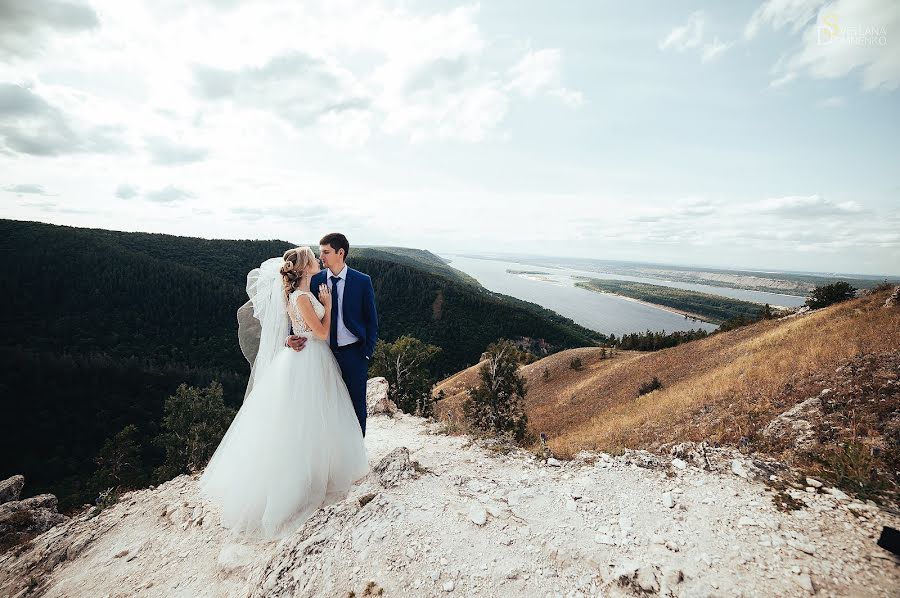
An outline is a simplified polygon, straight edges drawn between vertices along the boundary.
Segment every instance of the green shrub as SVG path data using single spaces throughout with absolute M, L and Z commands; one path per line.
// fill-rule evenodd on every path
M 480 385 L 469 389 L 469 396 L 464 405 L 465 414 L 473 427 L 489 434 L 506 438 L 518 442 L 525 440 L 527 429 L 527 417 L 524 406 L 525 395 L 527 391 L 525 381 L 518 372 L 518 364 L 515 346 L 509 340 L 501 340 L 487 347 L 487 362 L 479 369 Z
M 427 367 L 441 351 L 439 347 L 427 344 L 412 336 L 402 336 L 392 343 L 379 340 L 374 353 L 371 374 L 375 376 L 382 376 L 388 381 L 388 396 L 402 411 L 424 417 L 432 417 L 434 400 L 431 390 L 435 381 L 430 375 Z
M 819 309 L 840 302 L 847 300 L 855 296 L 856 289 L 848 283 L 844 281 L 839 281 L 832 284 L 816 287 L 810 294 L 805 303 L 810 309 Z
M 158 480 L 163 481 L 184 473 L 190 473 L 202 469 L 212 456 L 234 417 L 236 412 L 224 404 L 221 384 L 214 380 L 205 390 L 183 384 L 179 386 L 175 394 L 166 399 L 161 433 L 155 440 L 156 444 L 165 450 L 166 456 L 165 463 L 155 471 Z

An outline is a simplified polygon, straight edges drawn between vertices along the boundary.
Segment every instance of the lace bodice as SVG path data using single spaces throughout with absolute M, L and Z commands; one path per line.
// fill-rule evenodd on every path
M 325 308 L 315 297 L 311 292 L 299 290 L 293 291 L 289 296 L 287 309 L 291 322 L 294 334 L 298 334 L 312 331 L 305 322 L 297 306 L 297 300 L 302 295 L 307 295 L 313 307 L 316 314 L 320 319 L 324 316 Z

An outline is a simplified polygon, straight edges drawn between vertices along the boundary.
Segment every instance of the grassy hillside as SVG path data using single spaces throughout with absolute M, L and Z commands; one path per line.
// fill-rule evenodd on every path
M 583 449 L 611 451 L 634 448 L 657 450 L 681 441 L 705 441 L 773 454 L 804 466 L 821 467 L 818 459 L 832 450 L 843 466 L 868 467 L 839 452 L 859 441 L 882 467 L 900 453 L 900 308 L 883 308 L 888 292 L 881 291 L 791 319 L 767 320 L 654 353 L 618 352 L 610 359 L 600 359 L 600 349 L 586 348 L 560 352 L 520 368 L 528 383 L 526 406 L 531 430 L 548 433 L 551 450 L 562 456 L 571 456 Z M 827 388 L 831 394 L 817 425 L 822 445 L 820 454 L 803 454 L 762 434 L 762 430 L 779 415 Z M 452 410 L 458 419 L 467 387 L 477 382 L 477 366 L 445 379 L 436 389 L 443 389 L 448 397 L 435 406 L 442 419 Z M 662 383 L 662 388 L 638 398 L 638 387 L 656 376 Z M 584 362 L 581 371 L 569 367 L 574 356 Z M 887 465 L 896 484 L 896 469 Z
M 0 220 L 0 282 L 6 290 L 0 323 L 4 331 L 0 367 L 0 476 L 25 473 L 29 493 L 54 492 L 65 507 L 94 498 L 86 480 L 94 470 L 94 459 L 103 441 L 131 423 L 141 430 L 145 464 L 159 464 L 162 454 L 148 441 L 157 434 L 163 402 L 183 382 L 204 386 L 216 378 L 223 383 L 226 403 L 239 406 L 250 368 L 237 347 L 235 310 L 246 301 L 246 273 L 294 244 L 283 241 L 245 241 L 215 240 L 66 227 L 30 222 Z M 352 250 L 350 265 L 372 275 L 380 317 L 380 337 L 390 340 L 409 333 L 444 349 L 434 364 L 435 375 L 458 370 L 476 361 L 486 346 L 499 337 L 541 337 L 556 349 L 591 344 L 592 333 L 545 309 L 487 292 L 429 252 L 393 248 Z

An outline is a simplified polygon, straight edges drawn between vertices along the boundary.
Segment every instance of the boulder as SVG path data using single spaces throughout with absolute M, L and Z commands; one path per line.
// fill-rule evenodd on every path
M 377 464 L 373 470 L 381 485 L 386 488 L 390 488 L 399 485 L 401 482 L 416 478 L 416 472 L 410 460 L 408 447 L 398 447 L 389 453 Z
M 372 415 L 380 414 L 393 415 L 398 411 L 396 404 L 388 398 L 388 381 L 383 377 L 377 377 L 368 380 L 366 396 L 367 414 Z
M 680 469 L 684 469 L 675 463 L 676 459 L 682 463 L 689 463 L 703 469 L 710 470 L 711 464 L 707 452 L 707 446 L 706 442 L 697 443 L 691 442 L 682 442 L 671 447 L 669 456 L 673 457 L 673 465 Z
M 58 500 L 53 494 L 43 494 L 23 499 L 19 499 L 25 481 L 23 475 L 16 475 L 0 482 L 0 546 L 13 546 L 31 539 L 62 523 L 67 522 L 69 518 L 57 512 Z
M 13 501 L 18 501 L 24 484 L 24 477 L 21 475 L 15 475 L 0 482 L 0 504 L 2 504 Z
M 896 286 L 891 295 L 887 298 L 884 304 L 884 308 L 890 308 L 897 307 L 900 303 L 900 286 Z
M 814 423 L 822 420 L 824 414 L 820 397 L 816 396 L 805 400 L 779 415 L 774 419 L 763 429 L 762 434 L 771 440 L 783 442 L 797 450 L 804 451 L 810 449 L 818 442 Z
M 0 505 L 0 520 L 13 513 L 41 509 L 46 509 L 52 511 L 56 511 L 57 507 L 57 498 L 51 494 L 42 494 L 40 495 L 20 500 L 8 502 Z

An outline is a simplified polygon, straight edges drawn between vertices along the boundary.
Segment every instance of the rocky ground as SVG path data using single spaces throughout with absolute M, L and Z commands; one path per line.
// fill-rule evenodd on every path
M 807 489 L 786 489 L 795 510 L 778 510 L 767 477 L 782 474 L 761 463 L 687 445 L 675 448 L 670 459 L 635 451 L 621 456 L 582 453 L 573 461 L 540 460 L 531 454 L 438 433 L 434 424 L 403 414 L 371 417 L 366 440 L 373 472 L 343 501 L 324 507 L 297 532 L 279 542 L 255 542 L 236 537 L 218 525 L 215 508 L 198 500 L 196 476 L 181 476 L 156 488 L 130 493 L 96 515 L 87 512 L 0 556 L 0 596 L 100 597 L 133 596 L 437 596 L 619 596 L 642 595 L 683 596 L 896 596 L 900 583 L 899 562 L 875 544 L 882 525 L 900 526 L 897 516 L 809 480 Z

